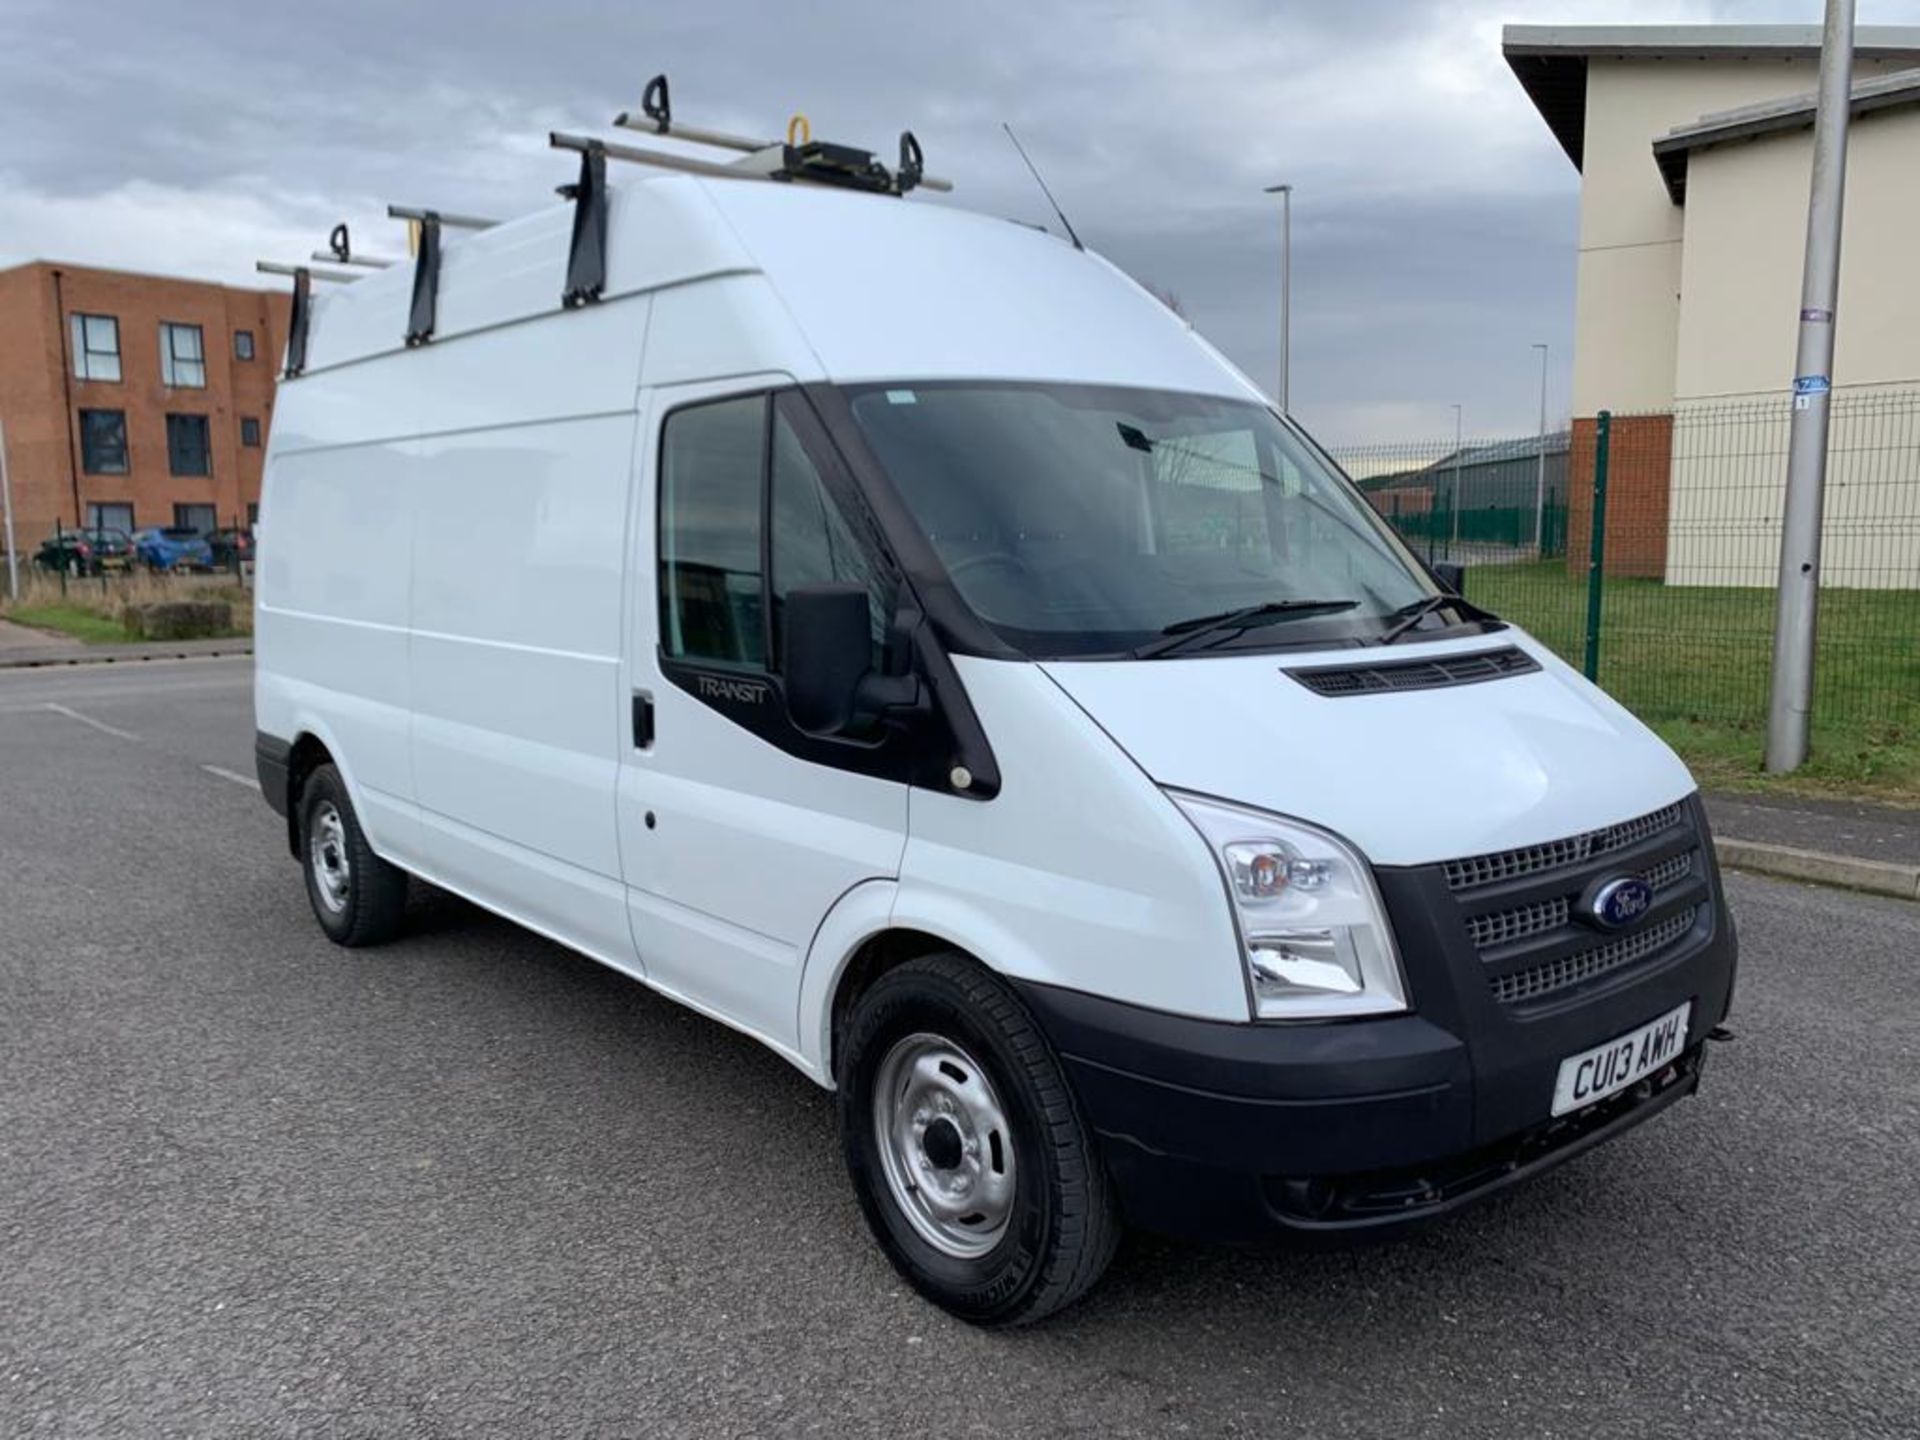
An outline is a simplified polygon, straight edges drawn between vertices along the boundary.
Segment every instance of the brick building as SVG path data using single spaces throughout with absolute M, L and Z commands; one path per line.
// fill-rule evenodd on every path
M 258 500 L 277 369 L 284 346 L 289 301 L 284 294 L 171 278 L 38 261 L 0 271 L 0 407 L 13 497 L 16 547 L 26 556 L 59 524 L 121 528 L 183 523 L 206 530 L 251 519 Z

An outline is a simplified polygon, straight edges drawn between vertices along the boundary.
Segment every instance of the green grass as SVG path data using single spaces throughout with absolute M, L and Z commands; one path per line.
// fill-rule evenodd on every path
M 4 618 L 24 625 L 57 632 L 89 644 L 124 643 L 129 639 L 121 622 L 77 605 L 54 603 L 11 608 Z
M 1827 590 L 1822 593 L 1812 734 L 1813 758 L 1791 778 L 1767 777 L 1761 769 L 1775 596 L 1770 588 L 1670 587 L 1659 581 L 1607 578 L 1603 592 L 1599 679 L 1605 688 L 1677 748 L 1706 785 L 1790 793 L 1857 794 L 1920 805 L 1920 591 Z M 1577 666 L 1582 661 L 1586 623 L 1586 580 L 1559 561 L 1515 566 L 1476 565 L 1467 580 L 1469 596 L 1524 627 Z

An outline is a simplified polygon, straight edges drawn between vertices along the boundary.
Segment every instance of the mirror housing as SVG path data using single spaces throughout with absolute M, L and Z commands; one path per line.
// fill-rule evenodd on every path
M 869 596 L 864 586 L 848 582 L 830 582 L 797 587 L 786 594 L 783 614 L 782 671 L 788 715 L 799 730 L 817 736 L 841 736 L 865 732 L 888 711 L 915 709 L 921 702 L 921 687 L 913 675 L 885 676 L 874 670 Z
M 1435 579 L 1444 590 L 1458 597 L 1465 598 L 1465 582 L 1466 566 L 1456 562 L 1435 562 L 1431 568 Z
M 868 596 L 863 586 L 838 582 L 801 586 L 789 592 L 784 601 L 782 669 L 788 713 L 797 727 L 810 734 L 840 734 L 853 726 L 861 680 L 872 670 L 872 647 Z

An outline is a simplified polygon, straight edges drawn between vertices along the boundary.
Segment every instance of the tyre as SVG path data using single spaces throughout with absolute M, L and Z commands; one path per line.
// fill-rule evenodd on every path
M 872 1232 L 896 1268 L 920 1293 L 961 1319 L 989 1327 L 1036 1321 L 1075 1301 L 1105 1272 L 1121 1232 L 1117 1209 L 1090 1133 L 1051 1049 L 1018 999 L 988 971 L 956 953 L 914 959 L 885 974 L 860 998 L 847 1024 L 837 1078 L 842 1141 L 851 1177 Z
M 408 891 L 408 874 L 378 857 L 367 842 L 337 769 L 329 763 L 313 770 L 302 787 L 300 815 L 304 869 L 310 903 L 323 931 L 337 944 L 352 947 L 377 945 L 393 938 L 402 927 Z

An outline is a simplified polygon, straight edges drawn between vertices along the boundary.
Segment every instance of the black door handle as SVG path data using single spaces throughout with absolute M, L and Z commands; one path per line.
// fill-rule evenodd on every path
M 632 695 L 632 731 L 634 748 L 648 749 L 653 746 L 655 735 L 654 706 L 651 694 L 636 692 Z

